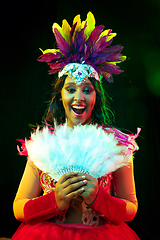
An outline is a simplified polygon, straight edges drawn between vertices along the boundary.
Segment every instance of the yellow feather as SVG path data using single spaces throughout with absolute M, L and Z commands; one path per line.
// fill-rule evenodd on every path
M 43 53 L 43 54 L 47 53 L 51 53 L 56 54 L 56 52 L 60 52 L 60 50 L 58 49 L 47 49 L 43 51 L 44 50 L 40 49 Z
M 71 28 L 69 24 L 65 18 L 62 22 L 62 31 L 63 35 L 62 35 L 69 44 L 70 41 L 70 32 Z
M 80 15 L 79 14 L 76 16 L 75 17 L 73 20 L 73 26 L 76 22 L 77 23 L 76 26 L 75 31 L 80 30 L 79 27 L 80 29 L 81 23 Z
M 95 26 L 95 18 L 93 14 L 89 11 L 90 12 L 88 12 L 86 21 L 84 21 L 83 23 L 82 21 L 83 28 L 85 24 L 85 23 L 87 20 L 87 25 L 84 32 L 85 34 L 85 39 L 87 40 L 89 37 L 92 31 L 94 30 Z
M 86 20 L 84 21 L 82 21 L 81 25 L 81 29 L 83 29 L 85 25 L 85 23 L 88 21 Z
M 126 60 L 127 57 L 124 55 L 122 56 L 120 56 L 119 59 L 121 61 L 117 61 L 116 63 L 120 63 Z
M 108 32 L 111 30 L 109 29 L 105 30 L 100 34 L 100 35 L 98 40 L 104 36 L 108 35 Z
M 59 30 L 58 31 L 62 34 L 62 28 L 56 23 L 54 23 L 52 27 L 53 34 L 54 32 L 55 34 L 54 30 L 55 28 Z
M 110 30 L 110 29 L 103 31 L 100 35 L 99 39 L 98 39 L 99 41 L 101 37 L 102 39 L 102 37 L 107 35 L 109 36 L 107 37 L 106 42 L 110 41 L 111 39 L 117 35 L 117 33 L 111 33 L 108 35 L 108 33 Z
M 40 48 L 39 48 L 41 52 L 42 50 L 42 54 L 44 51 Z
M 111 40 L 111 39 L 117 35 L 117 33 L 110 33 L 107 39 L 106 40 L 107 42 Z
M 104 76 L 102 77 L 109 78 L 111 77 L 111 74 L 106 72 L 104 72 L 100 74 Z
M 116 62 L 107 62 L 107 64 L 114 65 L 116 65 Z
M 72 37 L 74 41 L 75 34 L 76 32 L 81 30 L 81 21 L 79 13 L 76 17 L 75 15 L 75 18 L 73 20 L 73 26 L 76 22 L 77 23 Z

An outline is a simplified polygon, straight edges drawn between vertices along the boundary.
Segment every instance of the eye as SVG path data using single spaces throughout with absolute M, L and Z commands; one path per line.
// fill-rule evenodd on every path
M 94 89 L 90 88 L 87 87 L 83 89 L 83 91 L 85 94 L 89 94 L 93 92 L 93 90 Z
M 72 93 L 71 94 L 75 92 L 76 90 L 72 87 L 66 89 L 68 93 Z

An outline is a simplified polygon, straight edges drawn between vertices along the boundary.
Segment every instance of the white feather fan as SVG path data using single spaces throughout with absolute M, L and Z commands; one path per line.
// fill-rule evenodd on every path
M 31 135 L 31 140 L 26 140 L 26 146 L 28 153 L 29 159 L 33 164 L 56 180 L 58 181 L 61 177 L 65 173 L 74 171 L 86 173 L 96 178 L 100 177 L 112 172 L 126 164 L 129 160 L 130 156 L 125 156 L 124 153 L 127 147 L 123 145 L 119 146 L 118 142 L 115 138 L 114 133 L 108 133 L 101 128 L 103 127 L 98 127 L 98 129 L 96 125 L 80 125 L 76 126 L 72 129 L 68 128 L 66 124 L 59 126 L 55 127 L 54 132 L 49 130 L 48 127 L 45 127 L 41 130 L 37 129 L 37 131 Z

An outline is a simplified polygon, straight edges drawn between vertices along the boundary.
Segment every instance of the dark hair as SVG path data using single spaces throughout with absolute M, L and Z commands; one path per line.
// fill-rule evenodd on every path
M 112 125 L 114 122 L 114 114 L 110 108 L 109 101 L 111 98 L 109 97 L 107 92 L 104 92 L 103 83 L 101 79 L 101 83 L 97 82 L 94 78 L 89 77 L 89 79 L 93 85 L 95 89 L 96 93 L 96 100 L 95 105 L 92 112 L 91 121 L 94 123 L 109 125 Z M 58 125 L 64 123 L 65 123 L 65 112 L 61 99 L 61 91 L 63 87 L 67 75 L 65 75 L 60 78 L 57 78 L 56 82 L 53 85 L 53 95 L 48 108 L 44 117 L 46 121 L 53 125 L 55 120 Z

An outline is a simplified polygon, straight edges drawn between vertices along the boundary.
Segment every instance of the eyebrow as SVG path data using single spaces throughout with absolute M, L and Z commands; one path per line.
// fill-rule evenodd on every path
M 65 84 L 66 86 L 69 85 L 76 85 L 77 87 L 77 84 L 73 82 L 69 82 Z M 89 83 L 83 82 L 82 81 L 82 85 L 86 85 L 93 86 L 92 83 L 87 82 Z M 79 87 L 81 85 L 80 83 Z

